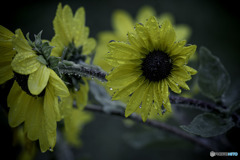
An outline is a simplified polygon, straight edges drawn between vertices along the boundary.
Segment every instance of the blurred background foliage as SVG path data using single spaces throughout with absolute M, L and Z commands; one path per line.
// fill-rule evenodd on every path
M 122 9 L 128 11 L 135 19 L 138 9 L 145 5 L 150 5 L 155 9 L 158 15 L 165 12 L 171 12 L 175 18 L 175 23 L 186 24 L 192 28 L 192 35 L 188 42 L 200 46 L 205 46 L 211 50 L 215 56 L 219 57 L 231 76 L 231 84 L 228 101 L 230 102 L 239 98 L 240 93 L 239 74 L 240 65 L 239 61 L 240 57 L 239 51 L 240 23 L 237 1 L 230 0 L 226 1 L 214 0 L 121 0 L 117 1 L 111 0 L 64 0 L 60 1 L 52 0 L 38 0 L 32 1 L 23 0 L 19 1 L 3 1 L 0 7 L 1 24 L 12 31 L 20 27 L 25 35 L 28 31 L 32 35 L 37 33 L 41 30 L 43 30 L 42 38 L 50 40 L 54 35 L 52 21 L 55 16 L 58 3 L 69 4 L 74 12 L 81 6 L 84 6 L 86 13 L 86 24 L 90 29 L 90 37 L 97 38 L 98 33 L 105 30 L 112 30 L 111 21 L 111 15 L 117 9 Z M 67 159 L 92 160 L 121 160 L 136 159 L 140 160 L 147 159 L 175 159 L 181 157 L 181 159 L 206 159 L 210 158 L 208 149 L 207 151 L 187 141 L 169 133 L 138 124 L 133 123 L 129 120 L 122 120 L 122 118 L 96 113 L 94 113 L 95 117 L 93 121 L 84 127 L 81 137 L 83 145 L 80 149 L 69 146 L 62 139 L 58 134 L 59 140 L 53 153 L 49 152 L 43 153 L 37 153 L 36 159 Z M 15 159 L 18 152 L 18 147 L 12 147 L 12 134 L 11 129 L 6 122 L 5 113 L 1 111 L 0 115 L 1 133 L 1 156 L 10 159 Z M 189 124 L 198 111 L 191 109 L 176 108 L 174 112 L 175 119 L 168 119 L 166 123 L 177 125 Z M 229 132 L 233 145 L 239 143 L 234 136 L 240 132 L 234 128 Z M 6 93 L 1 92 L 1 99 L 6 99 Z M 230 135 L 234 130 L 234 135 Z

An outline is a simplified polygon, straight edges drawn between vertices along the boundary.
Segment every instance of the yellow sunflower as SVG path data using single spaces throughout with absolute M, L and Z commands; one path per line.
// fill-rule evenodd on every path
M 108 46 L 110 52 L 106 55 L 106 59 L 113 68 L 113 70 L 105 77 L 108 80 L 107 85 L 113 93 L 112 98 L 114 100 L 121 100 L 128 103 L 125 112 L 126 118 L 134 112 L 136 112 L 141 115 L 143 121 L 147 120 L 149 114 L 155 113 L 162 114 L 165 112 L 171 112 L 171 105 L 169 99 L 169 95 L 170 93 L 169 88 L 174 92 L 179 94 L 181 91 L 180 87 L 189 90 L 189 86 L 185 83 L 192 78 L 190 77 L 198 72 L 187 65 L 190 56 L 195 53 L 196 47 L 195 45 L 186 45 L 186 41 L 184 40 L 176 42 L 176 35 L 174 29 L 169 20 L 166 20 L 159 26 L 157 19 L 153 16 L 146 21 L 145 25 L 141 24 L 135 24 L 135 33 L 128 33 L 128 42 L 110 42 Z
M 56 13 L 56 17 L 54 18 L 53 23 L 55 34 L 50 44 L 54 47 L 52 53 L 54 56 L 61 57 L 62 60 L 67 60 L 72 61 L 75 63 L 82 63 L 89 62 L 90 58 L 89 56 L 92 52 L 96 45 L 96 41 L 92 38 L 88 38 L 89 34 L 89 28 L 85 26 L 85 12 L 83 7 L 79 8 L 76 12 L 74 16 L 70 7 L 66 5 L 62 8 L 61 2 L 58 6 Z M 71 142 L 74 137 L 78 137 L 78 132 L 71 132 L 70 130 L 78 131 L 80 129 L 72 129 L 77 126 L 78 122 L 75 117 L 75 123 L 68 118 L 77 114 L 81 114 L 86 113 L 81 111 L 87 104 L 89 87 L 87 79 L 83 77 L 80 78 L 73 75 L 70 76 L 66 74 L 67 75 L 62 75 L 62 79 L 67 82 L 68 86 L 70 90 L 70 96 L 63 98 L 62 108 L 62 112 L 66 119 L 64 118 L 65 127 L 66 131 L 67 137 L 72 137 Z M 74 102 L 76 102 L 76 106 L 81 110 L 76 110 L 73 106 Z M 76 143 L 80 140 L 75 139 Z M 77 135 L 73 136 L 73 134 L 74 133 Z M 74 113 L 78 111 L 80 113 Z M 82 119 L 79 117 L 80 121 Z
M 2 84 L 8 80 L 12 78 L 13 78 L 14 75 L 12 70 L 11 63 L 13 56 L 17 53 L 15 52 L 17 51 L 13 50 L 12 41 L 14 34 L 10 31 L 4 27 L 0 25 L 0 57 L 1 55 L 0 62 L 0 84 Z
M 50 51 L 48 46 L 47 48 L 47 43 L 42 44 L 42 42 L 38 40 L 33 43 L 25 39 L 21 30 L 17 29 L 14 36 L 13 41 L 13 47 L 17 53 L 13 59 L 11 63 L 12 69 L 13 67 L 15 81 L 12 87 L 8 96 L 7 103 L 10 108 L 9 113 L 9 123 L 11 127 L 16 127 L 24 122 L 24 130 L 30 140 L 34 141 L 39 140 L 41 151 L 44 152 L 49 149 L 52 150 L 55 145 L 56 141 L 56 133 L 57 123 L 61 118 L 59 106 L 59 98 L 69 96 L 69 91 L 64 83 L 53 70 L 48 67 L 53 65 L 48 61 L 54 57 L 50 57 Z M 35 46 L 35 48 L 32 48 L 31 44 Z M 39 52 L 39 48 L 44 49 Z
M 108 31 L 100 32 L 98 36 L 99 39 L 98 44 L 96 50 L 96 54 L 93 62 L 94 64 L 99 66 L 108 73 L 112 68 L 110 64 L 109 66 L 104 59 L 104 55 L 106 54 L 108 50 L 107 45 L 108 42 L 112 40 L 121 41 L 125 41 L 127 40 L 126 35 L 128 32 L 133 32 L 134 30 L 134 25 L 137 23 L 144 23 L 150 16 L 154 16 L 157 17 L 158 21 L 161 23 L 166 19 L 170 20 L 173 24 L 174 22 L 174 18 L 172 14 L 168 13 L 164 13 L 158 16 L 157 16 L 156 12 L 152 7 L 148 6 L 143 6 L 145 7 L 140 8 L 137 14 L 136 19 L 133 19 L 129 13 L 123 10 L 118 10 L 113 13 L 112 18 L 112 23 L 113 31 Z M 188 25 L 182 24 L 176 24 L 178 25 L 174 25 L 176 36 L 176 41 L 189 39 L 189 38 L 191 34 L 191 29 Z

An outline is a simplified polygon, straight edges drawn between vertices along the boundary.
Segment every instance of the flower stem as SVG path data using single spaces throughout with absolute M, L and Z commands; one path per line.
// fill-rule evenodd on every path
M 70 61 L 62 60 L 64 61 L 59 62 L 59 70 L 60 74 L 64 74 L 73 75 L 80 77 L 85 77 L 96 78 L 101 81 L 104 82 L 106 82 L 107 81 L 105 77 L 106 76 L 106 72 L 101 69 L 100 67 L 84 63 L 76 64 Z
M 137 122 L 148 125 L 148 126 L 152 127 L 169 132 L 173 134 L 183 138 L 200 146 L 208 150 L 212 150 L 217 151 L 218 149 L 211 145 L 211 144 L 208 140 L 192 135 L 189 134 L 183 131 L 176 127 L 168 125 L 169 124 L 158 122 L 160 121 L 153 120 L 149 120 L 149 119 L 145 122 L 142 121 L 141 117 L 135 114 L 132 115 L 127 118 Z M 102 107 L 96 106 L 98 105 L 88 104 L 85 108 L 85 110 L 90 111 L 102 113 L 105 113 Z M 105 114 L 107 114 L 117 116 L 124 118 L 125 118 L 124 113 L 123 111 L 116 110 L 112 110 L 109 112 Z

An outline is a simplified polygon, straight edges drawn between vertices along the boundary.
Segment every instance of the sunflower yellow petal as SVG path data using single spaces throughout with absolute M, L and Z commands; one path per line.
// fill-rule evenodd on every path
M 25 119 L 26 114 L 28 107 L 28 106 L 30 103 L 30 96 L 29 96 L 23 91 L 22 90 L 19 85 L 18 85 L 16 81 L 15 81 L 11 89 L 7 99 L 8 106 L 10 107 L 8 118 L 9 122 L 9 125 L 12 127 L 16 127 L 22 123 Z
M 62 11 L 62 20 L 65 25 L 65 29 L 67 36 L 68 40 L 72 41 L 71 40 L 71 39 L 73 36 L 73 32 L 72 28 L 73 24 L 73 14 L 71 9 L 70 6 L 66 5 L 65 5 Z
M 148 51 L 152 52 L 154 49 L 153 43 L 151 38 L 148 32 L 148 29 L 141 24 L 136 24 L 135 26 L 135 30 L 137 34 L 144 44 L 143 47 L 147 49 L 148 49 Z
M 48 69 L 45 65 L 41 65 L 38 69 L 38 70 L 31 74 L 30 75 L 28 79 L 28 87 L 31 94 L 35 95 L 39 95 L 43 90 L 46 86 L 47 85 L 50 74 L 50 69 Z
M 176 38 L 177 36 L 176 41 L 177 41 L 189 39 L 190 35 L 191 37 L 191 32 L 192 32 L 190 27 L 186 25 L 182 25 L 184 24 L 180 25 L 177 25 L 175 26 Z
M 144 92 L 145 92 L 142 102 L 142 105 L 140 109 L 139 107 L 139 111 L 140 111 L 143 122 L 145 122 L 146 121 L 148 117 L 150 112 L 153 105 L 153 99 L 154 99 L 152 95 L 153 95 L 153 88 L 154 84 L 152 83 L 150 83 L 147 88 Z
M 141 77 L 139 78 L 135 81 L 131 83 L 130 83 L 126 86 L 120 89 L 119 89 L 113 94 L 112 99 L 113 100 L 118 100 L 122 98 L 124 99 L 130 95 L 135 91 L 137 87 L 143 84 L 145 80 L 145 78 Z
M 189 86 L 183 81 L 182 81 L 173 75 L 170 75 L 170 78 L 177 84 L 181 87 L 185 89 L 186 90 L 190 90 Z
M 169 98 L 169 96 L 166 101 L 165 100 L 163 104 L 164 108 L 168 111 L 166 112 L 172 112 L 171 104 Z
M 31 101 L 29 105 L 27 113 L 26 118 L 24 125 L 25 125 L 25 130 L 27 131 L 27 135 L 30 140 L 34 141 L 38 139 L 39 139 L 40 133 L 42 128 L 41 123 L 42 117 L 44 117 L 44 115 L 41 111 L 43 106 L 43 98 L 41 98 L 35 99 L 34 97 L 30 97 L 31 99 Z M 30 105 L 33 104 L 34 104 L 34 107 Z
M 156 15 L 156 11 L 150 6 L 145 6 L 141 8 L 140 9 L 137 14 L 137 18 L 136 18 L 138 23 L 142 23 L 146 21 L 149 17 L 154 16 Z
M 12 39 L 12 38 L 14 35 L 11 31 L 1 25 L 0 26 L 0 41 L 3 40 L 7 40 Z
M 12 68 L 10 64 L 11 64 L 11 62 L 7 62 L 3 63 L 1 61 L 0 66 L 0 84 L 2 84 L 9 80 L 13 78 L 14 74 L 13 73 Z
M 53 70 L 50 69 L 50 73 L 49 82 L 53 87 L 54 89 L 54 93 L 56 96 L 65 97 L 69 96 L 69 92 L 68 89 L 64 83 Z
M 162 93 L 160 89 L 161 89 L 161 85 L 160 82 L 156 83 L 155 83 L 153 87 L 154 97 L 154 103 L 158 105 L 155 105 L 156 108 L 154 109 L 158 110 L 158 113 L 161 113 L 161 108 L 163 100 L 162 96 L 163 97 L 164 96 L 160 93 Z
M 41 129 L 39 135 L 40 133 L 39 137 L 39 141 L 41 152 L 45 152 L 51 148 L 50 147 L 52 148 L 51 149 L 53 148 L 49 143 L 46 130 L 46 126 L 45 128 L 46 125 L 44 117 L 42 117 L 41 122 Z M 43 109 L 41 111 L 43 114 Z
M 71 37 L 69 37 L 69 33 L 67 31 L 69 30 L 68 27 L 63 20 L 64 15 L 63 14 L 63 9 L 61 3 L 60 3 L 57 8 L 56 15 L 53 21 L 54 30 L 56 34 L 60 38 L 62 43 L 66 46 L 72 41 Z
M 197 74 L 197 70 L 194 69 L 190 67 L 185 65 L 184 67 L 188 73 L 189 72 L 192 76 L 193 75 Z
M 139 51 L 134 48 L 130 45 L 126 43 L 122 42 L 112 42 L 108 44 L 108 49 L 109 47 L 110 54 L 106 55 L 109 56 L 114 56 L 115 58 L 128 59 L 139 59 L 144 57 L 144 55 L 140 54 Z
M 46 133 L 49 143 L 50 146 L 54 146 L 56 142 L 56 138 L 57 120 L 56 113 L 54 109 L 54 108 L 58 107 L 58 104 L 56 100 L 57 97 L 55 97 L 54 92 L 54 88 L 50 85 L 49 84 L 46 88 L 44 99 L 44 103 L 43 108 L 44 109 L 45 121 Z
M 94 38 L 88 38 L 90 39 L 85 40 L 85 46 L 84 44 L 82 53 L 83 55 L 87 55 L 91 53 L 92 53 L 92 52 L 96 45 L 96 42 Z
M 20 29 L 18 29 L 15 31 L 15 35 L 13 39 L 13 48 L 15 48 L 15 49 L 18 53 L 23 52 L 28 52 L 32 53 L 33 51 L 30 45 L 29 45 L 22 32 Z
M 168 85 L 171 89 L 172 91 L 179 94 L 180 92 L 181 94 L 181 90 L 178 85 L 178 84 L 174 82 L 171 78 L 167 78 L 167 80 L 166 80 L 168 84 Z
M 149 18 L 146 23 L 146 27 L 148 30 L 149 35 L 153 46 L 153 49 L 158 49 L 158 47 L 160 39 L 160 32 L 159 25 L 155 17 L 153 16 Z
M 168 85 L 166 80 L 163 80 L 159 83 L 158 88 L 161 92 L 162 98 L 164 103 L 165 102 L 166 102 L 169 95 L 170 94 L 169 91 Z
M 78 108 L 84 108 L 87 104 L 88 96 L 89 86 L 88 81 L 84 78 L 83 77 L 84 85 L 82 84 L 80 84 L 80 90 L 74 93 L 74 97 L 76 100 L 76 101 Z
M 114 86 L 116 88 L 121 88 L 126 86 L 130 83 L 134 82 L 135 81 L 141 76 L 142 72 L 143 71 L 138 71 L 136 67 L 127 68 L 128 65 L 124 65 L 127 67 L 120 67 L 113 70 L 110 75 L 105 78 L 108 79 L 107 85 L 110 86 Z M 116 77 L 121 76 L 118 78 Z M 131 65 L 130 65 L 128 66 L 133 66 Z
M 76 46 L 80 46 L 87 38 L 89 34 L 89 30 L 86 26 L 85 28 L 85 11 L 83 7 L 82 7 L 77 10 L 73 19 L 74 21 L 74 30 L 73 34 L 74 38 L 74 42 Z
M 116 34 L 118 34 L 120 36 L 126 36 L 126 35 L 130 30 L 130 33 L 133 29 L 134 23 L 133 25 L 133 20 L 130 15 L 126 12 L 122 10 L 118 10 L 114 12 L 112 20 L 113 21 L 113 25 L 112 23 L 114 29 L 116 30 Z
M 160 35 L 159 35 L 161 39 L 159 47 L 159 50 L 166 51 L 170 49 L 172 45 L 175 41 L 176 37 L 174 29 L 172 26 L 171 22 L 167 19 L 168 20 L 165 20 L 161 26 L 160 31 Z
M 134 46 L 132 47 L 140 53 L 140 54 L 145 55 L 149 53 L 147 49 L 141 46 L 145 45 L 143 43 L 145 42 L 143 42 L 140 40 L 139 40 L 137 35 L 132 33 L 128 33 L 127 36 L 128 34 L 128 40 L 131 45 L 132 46 Z
M 147 86 L 146 84 L 141 84 L 143 85 L 139 85 L 131 96 L 128 103 L 126 107 L 125 113 L 125 117 L 127 117 L 137 110 L 140 106 L 142 101 L 142 99 L 144 95 L 145 90 Z
M 40 63 L 36 58 L 37 58 L 37 55 L 33 53 L 25 52 L 19 52 L 14 58 L 11 64 L 14 71 L 20 74 L 26 75 L 30 74 L 34 72 L 39 68 L 41 64 Z

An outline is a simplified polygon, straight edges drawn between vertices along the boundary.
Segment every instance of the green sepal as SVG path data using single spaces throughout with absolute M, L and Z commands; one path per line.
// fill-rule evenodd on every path
M 36 35 L 34 35 L 35 39 L 34 44 L 35 42 L 35 47 L 39 49 L 40 48 L 41 48 L 42 43 L 41 34 L 42 36 L 42 31 L 41 31 Z
M 42 53 L 46 59 L 48 59 L 50 55 L 53 48 L 53 47 L 49 45 L 49 42 L 44 42 L 41 47 L 42 51 Z
M 47 61 L 45 59 L 42 55 L 40 55 L 35 58 L 41 63 L 45 65 L 48 65 Z
M 49 56 L 48 60 L 50 64 L 49 66 L 50 68 L 54 68 L 58 67 L 58 66 L 60 59 L 59 57 L 51 56 Z

